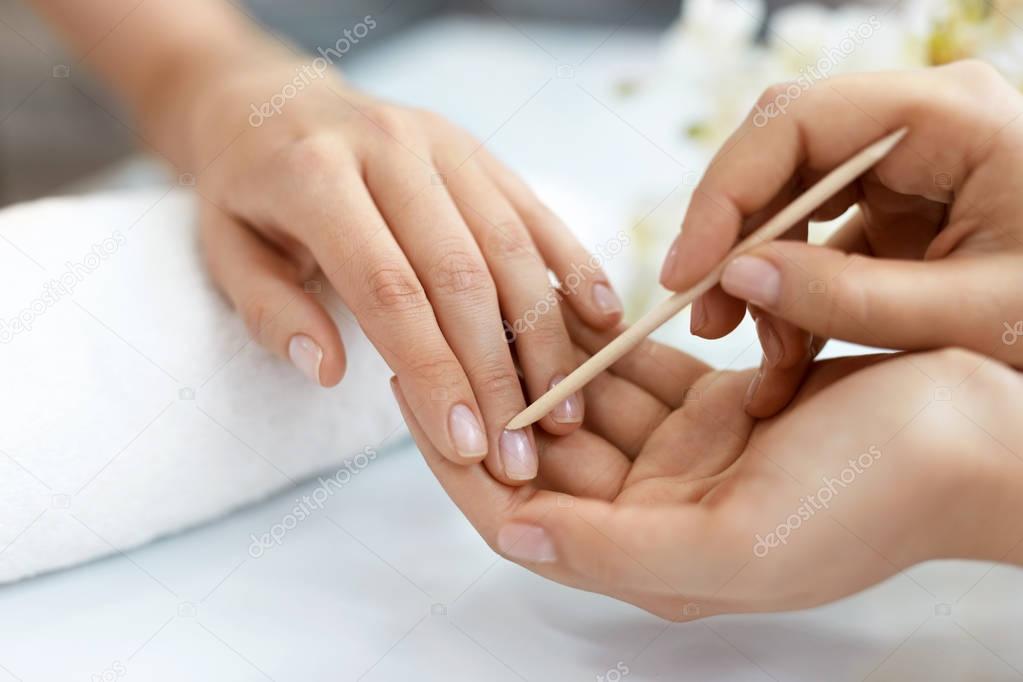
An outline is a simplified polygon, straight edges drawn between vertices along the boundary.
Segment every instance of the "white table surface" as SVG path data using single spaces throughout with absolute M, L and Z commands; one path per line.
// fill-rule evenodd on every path
M 551 584 L 494 556 L 451 504 L 408 441 L 399 441 L 259 559 L 249 556 L 250 534 L 263 534 L 318 484 L 313 482 L 237 514 L 129 553 L 0 589 L 0 681 L 13 680 L 460 680 L 614 680 L 627 667 L 629 680 L 997 680 L 1023 678 L 1023 573 L 1013 568 L 966 562 L 937 562 L 919 566 L 853 598 L 822 608 L 791 614 L 723 617 L 672 626 L 620 602 Z M 671 125 L 619 117 L 605 99 L 609 74 L 648 59 L 657 45 L 654 36 L 625 29 L 576 29 L 449 20 L 430 25 L 350 62 L 354 80 L 385 95 L 439 110 L 469 128 L 543 188 L 554 205 L 575 219 L 593 220 L 583 231 L 596 237 L 622 219 L 631 196 L 651 197 L 651 207 L 678 182 L 681 158 L 670 144 Z M 719 345 L 690 347 L 707 358 L 746 365 L 756 361 L 748 327 Z

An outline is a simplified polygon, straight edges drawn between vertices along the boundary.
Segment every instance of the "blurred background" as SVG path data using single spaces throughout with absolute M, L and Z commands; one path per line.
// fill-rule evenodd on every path
M 83 69 L 62 70 L 58 67 L 75 63 L 52 33 L 38 18 L 25 0 L 0 0 L 0 206 L 46 195 L 129 154 L 133 145 L 132 132 L 106 112 L 118 112 L 116 103 Z M 379 25 L 351 59 L 364 59 L 376 41 L 399 40 L 402 33 L 415 25 L 446 14 L 468 14 L 500 20 L 504 17 L 525 21 L 543 19 L 578 23 L 667 27 L 678 13 L 678 0 L 600 0 L 414 0 L 251 0 L 242 4 L 251 16 L 274 32 L 308 48 L 335 43 L 340 28 L 353 25 L 367 14 L 374 14 Z

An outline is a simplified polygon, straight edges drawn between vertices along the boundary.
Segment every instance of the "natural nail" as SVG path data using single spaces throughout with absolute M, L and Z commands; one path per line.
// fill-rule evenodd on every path
M 679 247 L 679 243 L 680 235 L 674 239 L 663 264 L 659 280 L 662 284 L 666 284 L 674 273 Z
M 551 417 L 554 422 L 568 424 L 581 422 L 583 418 L 583 411 L 581 399 L 578 393 L 574 393 L 551 410 Z M 563 374 L 554 378 L 550 383 L 550 388 L 552 388 L 566 378 Z
M 691 312 L 691 321 L 690 330 L 692 334 L 697 334 L 702 328 L 706 326 L 708 318 L 705 300 L 702 296 L 693 301 Z
M 778 304 L 781 294 L 781 274 L 774 264 L 762 258 L 751 256 L 740 256 L 728 264 L 722 275 L 721 284 L 725 291 L 735 297 L 757 304 L 770 307 Z
M 620 299 L 608 285 L 598 282 L 593 285 L 592 290 L 592 295 L 595 305 L 606 315 L 616 314 L 622 312 L 622 305 Z
M 553 542 L 545 530 L 541 527 L 529 524 L 511 522 L 503 526 L 498 532 L 497 543 L 499 551 L 512 560 L 530 563 L 550 563 L 556 561 L 556 552 Z
M 288 346 L 288 354 L 292 362 L 303 374 L 316 383 L 320 385 L 319 371 L 323 356 L 322 348 L 309 336 L 302 334 L 297 334 L 291 337 Z
M 756 320 L 757 333 L 762 347 L 767 364 L 771 366 L 775 366 L 781 361 L 783 354 L 783 347 L 779 336 L 771 322 L 766 317 L 762 316 Z
M 472 410 L 463 404 L 456 404 L 451 410 L 449 416 L 449 427 L 454 446 L 459 455 L 466 458 L 476 458 L 486 454 L 488 448 L 486 435 Z
M 515 480 L 529 480 L 535 478 L 538 467 L 538 460 L 536 452 L 525 431 L 521 430 L 503 431 L 499 440 L 500 452 L 505 472 L 508 478 Z

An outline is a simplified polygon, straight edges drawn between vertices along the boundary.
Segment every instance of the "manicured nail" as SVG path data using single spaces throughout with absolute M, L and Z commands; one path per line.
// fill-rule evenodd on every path
M 529 480 L 535 478 L 538 467 L 538 460 L 536 452 L 525 431 L 521 430 L 503 431 L 499 440 L 500 452 L 505 472 L 508 478 L 515 480 Z
M 693 302 L 691 310 L 691 327 L 690 332 L 695 335 L 707 324 L 708 317 L 704 298 L 701 296 Z
M 538 526 L 527 524 L 511 522 L 503 526 L 498 532 L 497 543 L 499 551 L 512 560 L 530 563 L 551 563 L 556 561 L 556 553 L 554 545 L 546 531 Z
M 757 332 L 767 364 L 773 367 L 777 365 L 782 358 L 783 352 L 783 347 L 779 336 L 772 325 L 766 317 L 762 316 L 756 321 L 756 326 Z
M 744 406 L 748 406 L 753 400 L 762 382 L 764 374 L 764 367 L 762 363 L 756 374 L 750 384 L 747 391 L 744 401 Z
M 454 446 L 459 455 L 466 458 L 476 458 L 486 454 L 488 447 L 486 435 L 472 410 L 463 404 L 457 404 L 451 410 L 449 416 L 449 428 Z
M 294 365 L 305 375 L 318 385 L 320 384 L 319 371 L 323 356 L 322 348 L 309 336 L 302 334 L 296 334 L 289 340 L 288 351 L 289 357 Z
M 769 307 L 777 305 L 781 295 L 781 274 L 774 264 L 764 259 L 751 256 L 740 256 L 728 264 L 722 275 L 721 284 L 725 291 L 735 297 L 757 304 Z
M 567 398 L 553 409 L 550 414 L 553 421 L 560 424 L 568 424 L 581 422 L 583 418 L 583 413 L 582 404 L 578 393 L 574 393 Z M 550 383 L 550 388 L 552 388 L 566 378 L 563 374 L 554 378 Z
M 592 296 L 594 303 L 600 311 L 607 315 L 616 314 L 622 312 L 622 305 L 620 299 L 608 285 L 598 282 L 593 285 L 592 290 Z
M 674 239 L 662 267 L 659 281 L 664 285 L 674 273 L 675 265 L 679 249 L 679 241 L 681 234 Z

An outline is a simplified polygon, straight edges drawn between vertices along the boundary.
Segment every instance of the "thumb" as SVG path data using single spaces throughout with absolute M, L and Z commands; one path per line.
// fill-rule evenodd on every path
M 1005 315 L 1023 315 L 1021 278 L 1009 258 L 985 255 L 929 261 L 879 259 L 803 243 L 779 241 L 764 246 L 729 263 L 722 275 L 723 290 L 818 336 L 883 348 L 916 350 L 957 345 L 1019 365 L 1023 363 L 1023 339 L 1010 345 L 1003 340 L 1006 327 L 1016 324 Z

